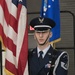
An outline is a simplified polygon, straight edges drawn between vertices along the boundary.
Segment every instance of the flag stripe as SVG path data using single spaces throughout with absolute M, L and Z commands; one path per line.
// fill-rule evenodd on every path
M 16 19 L 14 19 L 16 18 L 11 15 L 11 19 L 13 20 L 10 20 L 10 25 L 17 34 L 17 29 L 15 28 L 18 28 L 18 24 L 16 23 L 18 23 Z M 13 26 L 13 24 L 14 24 L 14 25 Z
M 10 21 L 10 25 L 14 30 L 17 34 L 18 23 L 17 25 L 18 22 L 17 17 L 17 10 L 16 12 L 17 8 L 12 2 L 12 6 L 11 4 L 12 8 L 11 6 L 10 16 L 11 20 Z M 13 24 L 14 24 L 14 25 L 13 26 Z
M 22 45 L 23 39 L 25 39 L 24 36 L 25 32 L 24 34 L 26 27 L 26 18 L 27 20 L 26 13 L 26 8 L 24 6 L 23 9 L 21 8 L 21 12 L 19 13 L 22 13 L 17 15 L 20 15 L 18 20 L 19 22 L 18 23 L 18 37 L 19 35 L 17 42 L 17 52 L 18 50 L 16 57 L 17 55 L 17 63 L 18 61 L 18 60 L 20 53 Z M 20 7 L 19 8 L 22 6 L 20 4 Z M 19 21 L 19 20 L 20 20 L 21 21 Z M 28 41 L 28 38 L 27 39 Z M 25 47 L 25 46 L 24 45 L 24 47 Z M 20 10 L 20 9 L 19 9 L 19 10 Z
M 8 49 L 12 51 L 14 56 L 16 56 L 16 45 L 12 43 L 14 42 L 9 38 L 7 38 L 8 42 L 7 46 L 8 44 Z
M 3 0 L 2 4 L 1 2 L 2 9 L 3 7 L 4 16 L 8 25 L 9 22 L 9 13 L 7 5 L 5 1 L 7 0 Z M 5 11 L 6 8 L 7 11 Z
M 19 59 L 18 61 L 19 63 L 18 63 L 18 72 L 19 72 L 19 74 L 21 74 L 24 73 L 25 67 L 26 66 L 26 61 L 27 61 L 27 53 L 28 51 L 27 50 L 28 50 L 27 44 L 28 45 L 28 43 L 25 43 L 25 42 L 28 42 L 27 38 L 28 39 L 27 35 L 28 36 L 27 34 L 28 34 L 28 31 L 27 31 L 28 30 L 27 27 L 25 25 L 27 25 L 26 21 L 27 22 L 27 17 L 26 17 L 26 13 L 23 12 L 27 11 L 25 7 L 20 5 L 18 6 L 19 9 L 17 10 L 21 12 L 18 12 L 18 14 L 19 16 L 18 16 L 18 20 L 23 20 L 21 22 L 19 21 L 18 24 L 20 26 L 20 28 L 22 28 L 21 32 L 23 33 L 23 31 L 25 32 L 25 34 L 22 34 L 22 36 L 24 36 L 24 38 L 21 39 L 23 40 L 22 47 L 21 47 L 21 51 L 20 54 L 17 55 L 17 56 L 20 56 L 18 57 Z M 24 55 L 26 54 L 26 56 L 24 57 Z M 21 18 L 21 16 L 24 16 Z M 20 62 L 20 60 L 23 60 Z M 23 62 L 23 64 L 20 63 Z M 20 24 L 22 24 L 22 26 Z M 22 13 L 22 14 L 19 14 Z M 24 24 L 26 24 L 24 25 Z M 22 30 L 24 30 L 22 31 Z M 26 18 L 25 18 L 26 17 Z M 24 18 L 25 18 L 25 19 Z M 23 28 L 22 27 L 23 27 Z M 26 30 L 25 30 L 26 29 Z M 20 33 L 20 32 L 19 32 Z M 24 39 L 24 40 L 23 40 Z M 26 46 L 26 47 L 25 46 Z M 25 58 L 25 59 L 24 58 Z M 21 64 L 21 65 L 20 64 Z
M 16 58 L 13 54 L 12 51 L 7 48 L 6 53 L 7 53 L 6 58 L 7 56 L 6 60 L 7 60 L 13 64 L 14 65 L 16 65 L 16 61 L 15 63 Z M 10 55 L 10 59 L 9 57 Z
M 7 38 L 4 33 L 3 30 L 3 28 L 1 24 L 0 25 L 0 33 L 2 40 L 2 41 L 6 41 L 4 42 L 3 43 L 6 48 L 7 44 L 7 40 L 6 42 Z M 2 36 L 3 36 L 3 37 L 2 38 Z
M 17 6 L 14 6 L 16 5 L 12 3 L 11 5 L 12 5 L 11 11 L 10 12 L 12 16 L 13 14 L 14 18 L 18 19 L 17 18 L 17 14 L 16 9 L 17 11 Z
M 17 69 L 16 69 L 14 64 L 10 63 L 6 58 L 6 64 L 7 64 L 9 65 L 5 65 L 5 66 L 9 72 L 10 72 L 15 75 L 19 75 L 17 73 Z M 12 69 L 13 67 L 13 71 Z
M 23 27 L 23 24 L 21 23 L 19 24 L 19 22 L 21 22 L 22 18 L 19 17 L 21 16 L 21 8 L 22 8 L 22 5 L 21 4 L 18 4 L 18 9 L 17 10 L 18 12 L 17 12 L 17 20 L 18 20 L 18 34 L 17 37 L 18 37 L 18 40 L 17 40 L 17 52 L 16 52 L 17 54 L 16 54 L 17 59 L 16 60 L 17 60 L 17 67 L 18 67 L 18 62 L 19 62 L 18 60 L 19 60 L 20 52 L 21 51 L 22 43 L 23 42 L 24 30 L 26 29 Z M 20 19 L 20 21 L 19 20 Z M 24 28 L 24 30 L 23 29 Z M 23 27 L 23 28 L 22 28 Z M 23 31 L 23 32 L 22 31 Z M 19 36 L 19 37 L 18 37 Z
M 24 37 L 25 39 L 23 40 L 23 45 L 22 45 L 22 48 L 20 53 L 19 61 L 18 61 L 19 63 L 18 63 L 18 70 L 20 70 L 20 71 L 19 71 L 20 73 L 24 73 L 25 67 L 26 66 L 26 62 L 27 62 L 28 51 L 25 51 L 28 50 L 27 46 L 28 46 L 28 43 L 25 43 L 25 42 L 28 42 L 27 38 L 28 38 L 27 32 L 28 33 L 27 29 L 25 30 L 25 36 Z M 20 60 L 22 60 L 24 63 L 22 65 L 19 65 L 21 63 Z M 24 66 L 22 67 L 22 71 L 20 69 L 21 66 Z M 25 54 L 27 55 L 24 57 Z M 26 41 L 24 42 L 24 41 Z M 26 47 L 25 46 L 26 46 Z M 24 59 L 25 58 L 25 59 Z
M 23 75 L 29 75 L 28 68 L 28 63 L 27 61 L 26 65 Z
M 17 14 L 17 18 L 19 22 L 21 12 L 22 8 L 21 10 L 22 6 L 20 3 L 18 6 L 17 12 L 18 10 Z
M 5 18 L 4 19 L 4 14 L 2 8 L 0 6 L 0 12 L 2 12 L 1 15 L 3 16 L 0 16 L 0 22 L 3 28 L 3 31 L 7 37 L 8 26 Z
M 17 35 L 17 34 L 9 24 L 9 29 L 8 36 L 13 42 L 16 46 L 17 45 L 16 40 L 17 42 L 17 37 L 16 39 Z

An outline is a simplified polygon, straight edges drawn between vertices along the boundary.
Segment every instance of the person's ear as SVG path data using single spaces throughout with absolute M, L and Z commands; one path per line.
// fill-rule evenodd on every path
M 52 35 L 52 32 L 50 30 L 50 34 L 49 36 L 51 39 Z
M 35 34 L 34 32 L 34 39 L 36 39 Z

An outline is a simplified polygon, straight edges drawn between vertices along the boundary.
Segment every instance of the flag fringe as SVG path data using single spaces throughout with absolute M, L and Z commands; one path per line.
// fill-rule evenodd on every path
M 2 49 L 5 50 L 6 50 L 6 47 L 4 46 L 2 37 L 0 35 L 0 40 L 2 45 Z
M 60 38 L 58 39 L 57 39 L 49 43 L 53 46 L 54 50 L 55 48 L 55 43 L 61 41 L 61 38 Z
M 7 75 L 15 75 L 13 74 L 5 68 L 4 70 L 6 74 Z
M 53 44 L 57 42 L 61 41 L 61 38 L 55 40 L 51 42 L 49 43 L 52 44 Z

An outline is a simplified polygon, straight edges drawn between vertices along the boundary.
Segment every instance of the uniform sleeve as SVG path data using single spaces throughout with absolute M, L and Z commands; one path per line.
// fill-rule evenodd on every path
M 56 61 L 55 71 L 55 75 L 68 75 L 68 71 L 69 63 L 69 57 L 67 52 L 63 52 L 62 54 L 61 52 L 61 56 L 60 54 L 58 58 Z

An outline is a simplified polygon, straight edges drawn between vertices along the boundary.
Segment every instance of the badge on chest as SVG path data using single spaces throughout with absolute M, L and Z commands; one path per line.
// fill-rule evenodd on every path
M 45 66 L 45 68 L 50 68 L 51 66 L 51 61 L 49 61 Z

